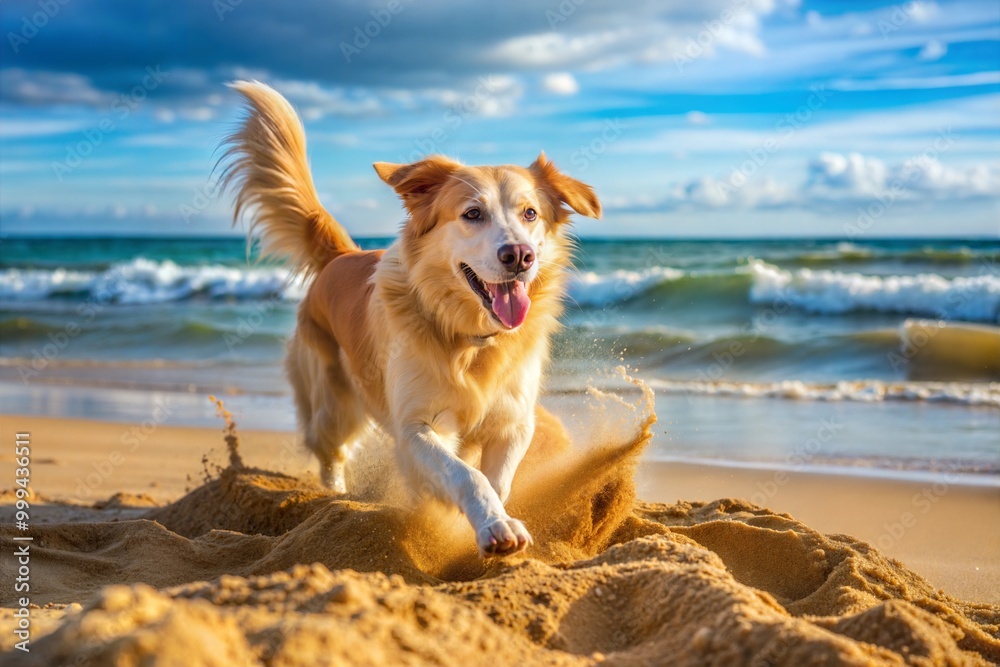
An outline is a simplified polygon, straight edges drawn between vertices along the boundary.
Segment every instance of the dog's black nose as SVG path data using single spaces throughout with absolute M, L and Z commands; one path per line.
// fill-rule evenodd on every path
M 518 273 L 528 270 L 533 264 L 535 259 L 533 250 L 529 245 L 523 244 L 507 244 L 500 247 L 498 251 L 498 259 L 505 268 L 514 273 Z

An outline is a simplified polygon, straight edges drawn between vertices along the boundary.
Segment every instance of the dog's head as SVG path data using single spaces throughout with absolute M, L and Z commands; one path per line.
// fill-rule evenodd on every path
M 379 176 L 397 192 L 411 215 L 403 230 L 403 252 L 411 282 L 420 293 L 425 306 L 431 309 L 456 332 L 479 336 L 516 330 L 526 321 L 533 297 L 541 294 L 545 277 L 566 264 L 564 229 L 572 211 L 598 219 L 602 208 L 591 187 L 560 172 L 543 154 L 527 168 L 510 165 L 470 167 L 438 155 L 407 165 L 376 163 L 374 167 Z

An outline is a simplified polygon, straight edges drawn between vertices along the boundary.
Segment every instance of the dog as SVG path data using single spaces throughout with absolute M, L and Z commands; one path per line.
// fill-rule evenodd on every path
M 508 515 L 504 507 L 517 469 L 533 438 L 536 402 L 552 335 L 558 328 L 573 243 L 566 232 L 572 212 L 599 219 L 602 208 L 593 188 L 561 172 L 543 153 L 529 166 L 467 166 L 438 154 L 410 164 L 374 163 L 376 175 L 395 190 L 408 214 L 400 235 L 386 250 L 362 251 L 320 202 L 308 167 L 304 129 L 292 105 L 268 85 L 250 80 L 230 84 L 245 100 L 247 114 L 236 131 L 224 140 L 222 185 L 235 196 L 234 222 L 247 217 L 249 238 L 259 235 L 263 254 L 285 257 L 311 283 L 298 311 L 296 329 L 288 344 L 286 365 L 304 441 L 319 460 L 322 482 L 337 493 L 346 493 L 345 470 L 348 449 L 360 439 L 373 421 L 394 438 L 401 467 L 412 487 L 458 507 L 472 525 L 480 556 L 504 556 L 524 550 L 533 540 L 522 522 Z

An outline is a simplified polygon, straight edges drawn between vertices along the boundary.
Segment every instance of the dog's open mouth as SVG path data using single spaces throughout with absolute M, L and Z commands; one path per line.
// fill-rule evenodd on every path
M 461 267 L 471 288 L 480 298 L 484 305 L 499 322 L 510 329 L 520 326 L 526 318 L 531 302 L 524 282 L 517 280 L 499 283 L 489 283 L 481 280 L 475 272 L 467 265 L 463 263 Z

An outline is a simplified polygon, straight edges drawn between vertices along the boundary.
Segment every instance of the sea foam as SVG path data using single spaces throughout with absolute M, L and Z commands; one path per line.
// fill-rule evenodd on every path
M 140 257 L 128 262 L 117 264 L 104 271 L 71 271 L 64 269 L 7 269 L 0 272 L 0 299 L 8 301 L 37 301 L 46 299 L 75 297 L 119 304 L 145 304 L 178 301 L 196 297 L 248 299 L 278 298 L 293 300 L 300 299 L 304 292 L 303 284 L 285 268 L 275 267 L 245 268 L 218 265 L 182 266 L 168 260 L 159 262 Z
M 817 271 L 802 269 L 793 272 L 756 260 L 749 266 L 754 280 L 749 295 L 751 302 L 759 304 L 783 302 L 805 311 L 823 314 L 839 314 L 857 311 L 872 311 L 918 315 L 947 320 L 963 320 L 985 322 L 1000 322 L 1000 276 L 991 274 L 963 277 L 947 278 L 934 274 L 874 276 L 825 270 Z
M 593 272 L 576 272 L 571 280 L 568 291 L 571 301 L 582 307 L 603 307 L 635 298 L 653 287 L 682 278 L 687 274 L 683 271 L 669 267 L 654 267 L 640 271 L 620 270 L 600 274 Z
M 875 403 L 889 401 L 937 402 L 987 407 L 1000 408 L 1000 383 L 924 382 L 890 382 L 874 380 L 843 381 L 826 384 L 790 380 L 775 382 L 742 382 L 680 381 L 653 379 L 647 382 L 655 391 L 664 393 L 755 398 L 770 398 L 819 401 Z
M 654 266 L 642 270 L 582 271 L 572 273 L 568 288 L 569 302 L 583 308 L 606 308 L 625 302 L 639 302 L 660 286 L 675 284 L 677 291 L 731 289 L 734 278 L 746 281 L 749 302 L 756 304 L 782 303 L 807 312 L 830 314 L 870 311 L 929 317 L 942 320 L 960 320 L 991 323 L 1000 322 L 1000 275 L 993 274 L 948 278 L 933 274 L 879 276 L 804 268 L 789 270 L 755 259 L 732 274 L 687 272 L 667 266 Z M 52 299 L 92 299 L 121 304 L 157 303 L 199 298 L 250 300 L 272 298 L 294 301 L 303 298 L 306 285 L 285 267 L 266 266 L 180 265 L 173 262 L 136 258 L 101 271 L 11 268 L 0 271 L 0 301 L 30 302 Z

